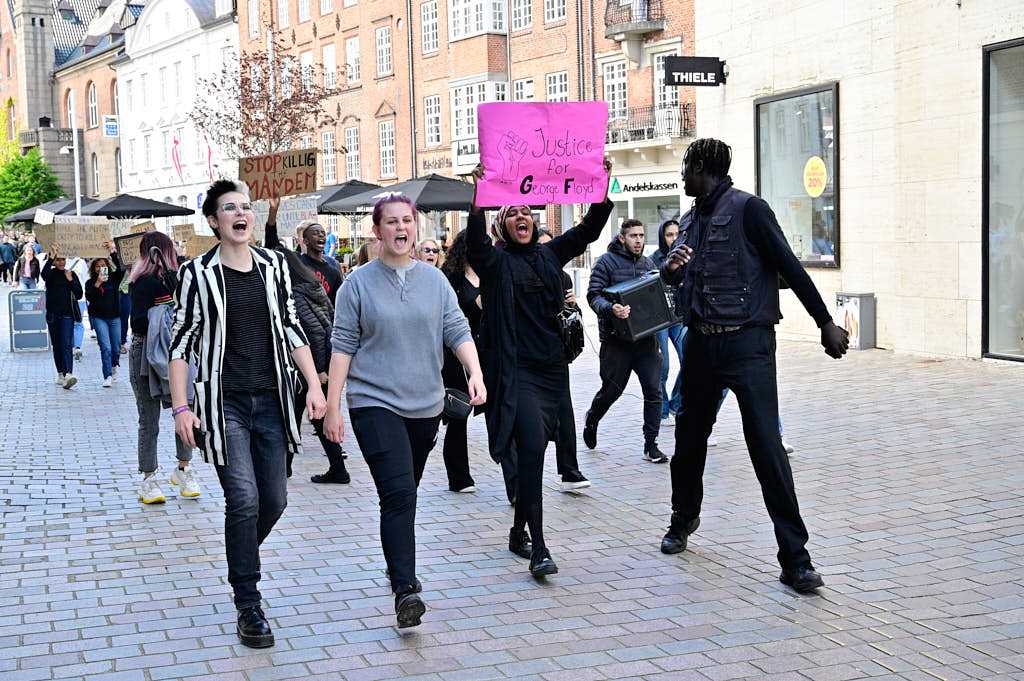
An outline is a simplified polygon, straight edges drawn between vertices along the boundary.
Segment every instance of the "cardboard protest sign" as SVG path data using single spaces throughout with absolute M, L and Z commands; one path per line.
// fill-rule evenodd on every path
M 144 233 L 137 233 L 120 236 L 116 236 L 113 240 L 123 265 L 129 270 L 140 257 L 140 244 L 145 235 Z
M 49 225 L 42 225 L 35 227 L 34 231 L 38 243 L 49 253 L 54 243 L 58 245 L 60 254 L 64 256 L 75 256 L 84 258 L 103 257 L 109 256 L 109 251 L 104 244 L 112 239 L 109 225 L 105 220 L 100 223 L 90 221 L 85 223 L 75 222 L 56 221 Z
M 185 242 L 185 250 L 184 254 L 186 257 L 193 258 L 201 256 L 211 249 L 219 244 L 219 240 L 214 236 L 194 236 Z
M 173 240 L 176 242 L 186 242 L 193 237 L 196 236 L 194 226 L 191 224 L 181 224 L 177 225 L 173 225 L 172 230 Z
M 604 147 L 608 118 L 607 102 L 589 102 L 543 103 L 489 103 L 478 105 L 478 119 L 480 158 L 486 172 L 477 189 L 477 201 L 482 208 L 513 204 L 526 205 L 595 203 L 605 198 L 608 178 L 604 166 Z
M 114 220 L 110 222 L 112 235 L 116 237 L 132 234 L 141 234 L 150 231 L 156 230 L 155 224 L 151 221 L 142 222 L 137 224 L 132 224 L 132 220 Z
M 251 200 L 257 200 L 305 193 L 315 191 L 316 187 L 316 149 L 302 149 L 240 159 L 239 164 L 239 178 L 249 186 Z

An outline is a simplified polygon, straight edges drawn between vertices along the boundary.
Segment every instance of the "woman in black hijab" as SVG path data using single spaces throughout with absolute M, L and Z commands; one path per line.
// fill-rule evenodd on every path
M 568 391 L 568 361 L 563 351 L 558 315 L 565 301 L 561 269 L 599 238 L 614 206 L 607 198 L 592 206 L 580 224 L 543 245 L 538 243 L 538 229 L 529 206 L 505 206 L 499 210 L 494 227 L 505 247 L 497 250 L 486 232 L 485 218 L 475 199 L 466 230 L 469 266 L 479 275 L 483 314 L 479 343 L 486 386 L 491 399 L 486 414 L 490 451 L 499 462 L 508 455 L 514 443 L 517 454 L 518 487 L 515 517 L 509 538 L 509 549 L 524 558 L 530 557 L 530 573 L 537 577 L 558 573 L 543 538 L 541 493 L 544 455 L 548 442 L 553 438 L 559 404 Z M 473 175 L 477 181 L 484 170 L 479 165 Z M 604 165 L 610 176 L 611 166 L 607 160 Z

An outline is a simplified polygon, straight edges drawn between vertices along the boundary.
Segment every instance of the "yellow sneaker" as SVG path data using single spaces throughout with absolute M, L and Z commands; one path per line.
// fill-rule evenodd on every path
M 201 494 L 201 488 L 192 466 L 182 469 L 176 466 L 173 470 L 169 480 L 171 484 L 179 487 L 179 493 L 181 497 L 188 498 L 198 498 Z
M 165 503 L 166 499 L 156 480 L 155 472 L 146 476 L 140 483 L 138 496 L 140 501 L 145 504 Z

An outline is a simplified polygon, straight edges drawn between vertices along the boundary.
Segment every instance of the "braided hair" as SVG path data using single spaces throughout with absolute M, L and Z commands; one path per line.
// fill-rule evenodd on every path
M 712 177 L 723 178 L 728 174 L 731 165 L 732 155 L 731 147 L 721 140 L 710 138 L 700 138 L 691 143 L 685 151 L 683 161 L 686 166 L 698 161 L 702 163 L 703 171 Z

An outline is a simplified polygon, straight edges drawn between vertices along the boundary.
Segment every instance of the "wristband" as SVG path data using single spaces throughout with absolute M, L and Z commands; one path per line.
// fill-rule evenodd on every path
M 172 409 L 172 416 L 176 417 L 178 415 L 185 412 L 189 411 L 190 409 L 188 405 L 184 405 Z

